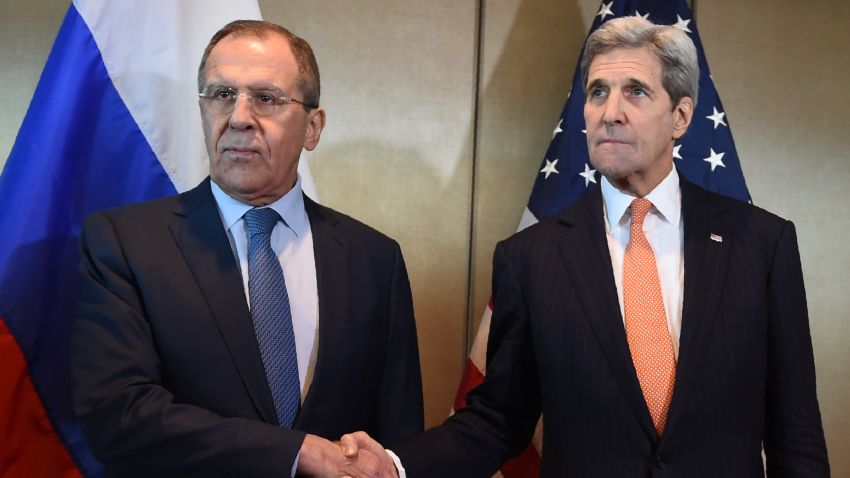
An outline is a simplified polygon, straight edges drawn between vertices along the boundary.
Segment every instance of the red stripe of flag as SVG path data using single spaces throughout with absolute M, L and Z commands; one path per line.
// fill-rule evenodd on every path
M 515 458 L 510 460 L 503 465 L 500 470 L 504 478 L 535 478 L 539 477 L 540 471 L 540 456 L 533 444 L 529 444 L 523 452 Z
M 469 359 L 467 359 L 467 366 L 458 388 L 454 403 L 454 410 L 458 410 L 464 407 L 466 403 L 466 396 L 469 391 L 483 382 L 484 376 L 475 364 Z
M 0 410 L 13 412 L 0 414 L 0 434 L 2 441 L 0 448 L 0 476 L 8 478 L 16 477 L 39 478 L 80 478 L 81 474 L 55 432 L 29 376 L 26 360 L 15 339 L 0 316 L 0 389 Z
M 539 476 L 540 464 L 540 456 L 533 443 L 530 443 L 522 453 L 515 458 L 510 460 L 503 465 L 500 470 L 504 478 L 536 478 Z M 466 369 L 458 389 L 454 404 L 454 410 L 460 410 L 466 403 L 466 396 L 469 391 L 484 381 L 484 375 L 472 361 L 468 358 Z

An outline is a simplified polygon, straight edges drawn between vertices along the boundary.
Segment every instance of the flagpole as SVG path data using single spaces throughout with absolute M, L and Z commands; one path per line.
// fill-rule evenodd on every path
M 484 5 L 484 0 L 478 0 L 477 5 L 476 32 L 475 38 L 474 91 L 472 145 L 471 180 L 470 199 L 468 260 L 467 264 L 466 325 L 464 332 L 464 347 L 461 358 L 461 364 L 465 364 L 469 352 L 474 331 L 472 327 L 474 310 L 473 309 L 473 276 L 475 260 L 475 220 L 477 199 L 477 171 L 479 150 L 478 145 L 480 114 L 482 56 Z

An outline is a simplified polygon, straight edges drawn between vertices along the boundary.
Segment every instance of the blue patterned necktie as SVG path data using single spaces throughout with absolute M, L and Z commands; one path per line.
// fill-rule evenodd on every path
M 284 276 L 278 258 L 271 248 L 271 232 L 280 218 L 277 212 L 270 208 L 253 208 L 244 215 L 248 233 L 249 293 L 253 323 L 263 363 L 275 406 L 280 426 L 291 428 L 299 407 L 301 394 L 294 333 L 291 313 Z

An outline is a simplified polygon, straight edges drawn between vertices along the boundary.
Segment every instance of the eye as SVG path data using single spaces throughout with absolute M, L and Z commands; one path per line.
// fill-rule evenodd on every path
M 639 86 L 636 86 L 632 88 L 630 93 L 632 96 L 639 97 L 647 96 L 646 92 L 643 88 Z
M 266 92 L 259 92 L 253 95 L 257 102 L 261 104 L 267 104 L 271 105 L 276 104 L 278 100 L 276 96 L 270 93 Z
M 226 102 L 231 102 L 236 98 L 236 94 L 234 90 L 230 88 L 222 87 L 214 90 L 211 97 L 219 101 Z
M 591 87 L 588 92 L 588 96 L 587 101 L 593 104 L 602 104 L 606 99 L 608 95 L 608 91 L 606 88 L 597 86 L 599 87 Z

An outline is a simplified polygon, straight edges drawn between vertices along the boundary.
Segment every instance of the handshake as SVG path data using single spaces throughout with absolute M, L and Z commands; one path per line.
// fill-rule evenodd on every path
M 399 473 L 393 459 L 384 447 L 364 432 L 360 431 L 343 435 L 338 442 L 333 442 L 315 435 L 307 434 L 301 447 L 298 462 L 297 472 L 298 476 L 346 478 L 399 478 Z

